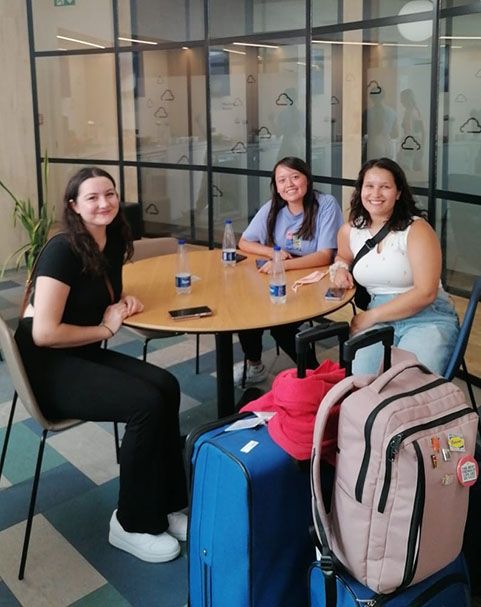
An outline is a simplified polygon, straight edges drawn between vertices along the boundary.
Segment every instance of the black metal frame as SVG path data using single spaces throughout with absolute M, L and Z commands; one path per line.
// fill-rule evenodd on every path
M 41 57 L 109 53 L 115 55 L 115 74 L 117 98 L 117 126 L 119 146 L 119 159 L 111 160 L 90 158 L 87 162 L 102 165 L 118 166 L 120 175 L 120 195 L 124 198 L 124 167 L 137 167 L 138 173 L 139 200 L 142 199 L 141 169 L 148 168 L 188 171 L 192 181 L 192 171 L 206 172 L 207 181 L 208 225 L 208 246 L 214 248 L 213 173 L 260 177 L 270 177 L 270 173 L 256 168 L 239 169 L 216 166 L 213 162 L 212 153 L 210 87 L 211 76 L 209 61 L 209 51 L 212 46 L 229 44 L 233 41 L 264 42 L 274 39 L 304 38 L 306 49 L 306 60 L 311 57 L 313 37 L 356 30 L 366 30 L 429 19 L 433 19 L 433 29 L 431 62 L 429 144 L 428 156 L 429 162 L 427 187 L 414 188 L 414 193 L 427 197 L 430 223 L 436 224 L 436 201 L 441 200 L 445 206 L 447 200 L 481 205 L 481 200 L 475 195 L 446 191 L 443 184 L 437 184 L 437 167 L 439 58 L 440 54 L 438 41 L 439 26 L 442 19 L 481 12 L 480 2 L 472 2 L 460 7 L 441 8 L 441 0 L 434 0 L 433 12 L 372 18 L 364 9 L 365 20 L 343 22 L 342 3 L 338 4 L 340 23 L 318 27 L 312 27 L 312 0 L 305 0 L 305 28 L 214 38 L 210 38 L 209 0 L 204 0 L 204 39 L 175 42 L 161 42 L 154 48 L 141 48 L 135 44 L 119 47 L 118 42 L 118 0 L 113 0 L 112 11 L 115 38 L 113 47 L 102 49 L 77 49 L 69 51 L 35 51 L 32 0 L 26 0 L 30 50 L 35 146 L 36 155 L 38 199 L 42 200 L 41 166 L 42 158 L 40 143 L 37 84 L 35 66 L 35 59 Z M 206 109 L 206 135 L 207 157 L 205 165 L 188 164 L 184 165 L 156 162 L 145 162 L 140 159 L 139 145 L 137 140 L 137 159 L 132 161 L 125 160 L 123 150 L 122 115 L 120 79 L 120 53 L 131 53 L 134 61 L 149 52 L 162 50 L 177 49 L 184 45 L 204 49 Z M 312 113 L 310 61 L 306 61 L 306 133 L 305 140 L 307 161 L 311 159 L 312 139 L 311 127 Z M 353 180 L 315 173 L 314 180 L 318 183 L 324 183 L 339 187 L 353 185 Z M 79 159 L 56 157 L 48 159 L 51 163 L 78 164 Z M 442 223 L 441 228 L 442 247 L 446 246 L 446 230 Z M 246 27 L 252 28 L 252 20 L 246 10 Z M 191 225 L 191 236 L 195 242 L 205 242 L 194 239 L 194 225 Z M 247 3 L 246 7 L 252 9 L 252 3 Z

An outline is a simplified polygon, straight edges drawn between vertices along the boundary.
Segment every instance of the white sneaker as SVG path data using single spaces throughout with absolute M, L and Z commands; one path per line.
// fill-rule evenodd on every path
M 269 373 L 263 363 L 256 365 L 247 364 L 245 386 L 260 383 L 267 379 Z M 244 365 L 244 362 L 239 362 L 234 365 L 233 372 L 233 376 L 234 384 L 239 386 L 242 385 L 242 381 Z
M 174 512 L 167 515 L 169 526 L 167 532 L 175 538 L 180 541 L 186 541 L 187 537 L 188 519 L 187 515 L 182 512 Z
M 144 561 L 155 563 L 166 562 L 173 560 L 180 554 L 181 549 L 177 539 L 165 532 L 158 535 L 154 535 L 146 533 L 138 533 L 126 532 L 117 519 L 117 510 L 115 510 L 112 515 L 110 522 L 109 543 L 113 546 L 127 552 Z

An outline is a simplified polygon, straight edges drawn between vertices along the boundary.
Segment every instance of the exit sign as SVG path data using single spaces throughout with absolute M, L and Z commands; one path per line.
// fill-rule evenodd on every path
M 58 7 L 61 6 L 71 6 L 75 5 L 75 0 L 54 0 L 54 6 Z

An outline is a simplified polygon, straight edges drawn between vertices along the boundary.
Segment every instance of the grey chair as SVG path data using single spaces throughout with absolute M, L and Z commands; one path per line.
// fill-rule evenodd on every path
M 158 237 L 156 238 L 145 238 L 134 241 L 134 253 L 132 259 L 133 262 L 152 257 L 175 253 L 177 250 L 177 239 L 172 237 Z M 143 329 L 130 327 L 125 327 L 132 333 L 144 341 L 142 359 L 146 362 L 148 345 L 151 340 L 158 339 L 167 338 L 184 334 L 180 332 Z M 195 365 L 196 374 L 199 374 L 200 337 L 198 333 L 196 336 L 196 367 Z
M 39 446 L 32 488 L 18 577 L 21 581 L 24 577 L 28 549 L 39 483 L 45 443 L 48 432 L 54 432 L 63 431 L 84 422 L 77 420 L 70 420 L 52 421 L 45 418 L 34 395 L 12 332 L 4 320 L 0 316 L 0 345 L 15 391 L 6 430 L 4 442 L 0 459 L 0 479 L 1 479 L 17 402 L 19 396 L 27 411 L 38 423 L 43 428 Z

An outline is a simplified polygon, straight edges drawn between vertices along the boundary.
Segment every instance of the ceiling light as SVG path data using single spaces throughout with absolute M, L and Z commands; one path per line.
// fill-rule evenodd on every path
M 96 44 L 82 40 L 77 39 L 59 35 L 55 36 L 59 39 L 78 43 L 94 47 L 97 48 L 104 49 L 107 47 Z
M 413 47 L 426 48 L 430 45 L 426 44 L 405 43 L 381 43 L 382 46 L 391 47 Z
M 440 36 L 441 39 L 464 40 L 481 40 L 481 36 Z
M 377 46 L 380 44 L 376 42 L 353 41 L 347 41 L 325 40 L 312 40 L 312 43 L 320 44 L 351 45 L 358 45 Z
M 223 48 L 222 50 L 229 53 L 242 55 L 246 55 L 246 52 L 244 51 L 240 51 L 229 49 Z
M 238 46 L 244 46 L 262 48 L 268 48 L 277 49 L 280 47 L 278 46 L 265 44 L 255 43 L 246 43 L 234 42 L 231 44 Z
M 158 45 L 158 43 L 157 42 L 142 40 L 138 39 L 134 39 L 125 37 L 121 37 L 119 36 L 118 38 L 119 40 L 131 42 L 141 44 L 154 45 Z
M 397 27 L 402 36 L 407 40 L 418 42 L 428 39 L 432 36 L 432 20 L 423 20 L 414 22 L 402 23 L 398 24 Z M 415 13 L 428 12 L 433 12 L 433 5 L 431 1 L 427 0 L 409 0 L 400 10 L 398 15 L 407 15 Z

